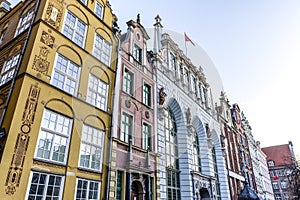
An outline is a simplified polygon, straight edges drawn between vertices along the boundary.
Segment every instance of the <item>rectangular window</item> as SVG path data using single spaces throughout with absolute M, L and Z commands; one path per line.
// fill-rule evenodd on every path
M 63 90 L 72 95 L 76 95 L 77 91 L 79 75 L 79 66 L 60 54 L 58 54 L 55 67 L 54 70 L 53 78 L 52 79 L 51 84 Z
M 32 22 L 34 14 L 34 10 L 30 10 L 21 17 L 19 22 L 18 27 L 17 27 L 15 36 L 19 35 L 21 33 L 29 27 Z
M 122 198 L 122 189 L 123 175 L 122 171 L 117 171 L 117 179 L 116 188 L 117 186 L 116 191 L 116 200 L 121 200 Z
M 151 106 L 151 86 L 147 84 L 144 84 L 143 89 L 143 104 L 148 105 L 146 106 Z
M 82 3 L 86 5 L 87 1 L 88 0 L 80 0 Z
M 57 113 L 49 110 L 45 110 L 42 121 L 39 135 L 38 144 L 36 154 L 36 158 L 40 158 L 44 160 L 47 160 L 62 163 L 66 163 L 66 160 L 68 152 L 69 138 L 71 133 L 72 125 L 72 119 Z
M 103 63 L 108 66 L 110 66 L 111 53 L 112 49 L 112 45 L 97 33 L 96 33 L 95 37 L 93 53 L 94 56 Z
M 102 110 L 106 111 L 107 107 L 108 93 L 108 85 L 104 82 L 95 76 L 91 74 L 90 73 L 89 80 L 88 91 L 87 98 L 87 102 L 93 105 Z
M 5 36 L 7 29 L 8 28 L 6 28 L 2 30 L 0 34 L 0 45 L 1 45 Z
M 136 45 L 135 44 L 133 52 L 133 56 L 137 62 L 138 61 L 140 63 L 142 63 L 142 59 L 143 61 L 142 56 L 142 49 Z
M 72 13 L 69 11 L 68 10 L 67 14 L 63 29 L 63 34 L 68 38 L 81 47 L 83 48 L 86 35 L 86 29 L 87 25 Z
M 197 80 L 194 76 L 192 79 L 193 81 L 193 86 L 192 84 L 193 89 L 193 93 L 194 92 L 196 96 L 198 96 L 197 87 Z
M 101 20 L 103 17 L 103 8 L 102 4 L 98 1 L 96 1 L 95 13 L 97 17 L 99 17 Z
M 100 198 L 100 187 L 101 183 L 97 181 L 95 181 L 84 179 L 79 178 L 77 179 L 76 196 L 75 200 L 95 200 Z
M 130 115 L 126 113 L 123 113 L 122 116 L 121 130 L 120 139 L 125 142 L 128 143 L 131 138 L 133 134 L 132 135 L 133 127 L 133 117 Z
M 134 76 L 132 72 L 130 72 L 126 67 L 124 71 L 123 84 L 123 91 L 132 96 L 133 96 L 134 82 Z
M 18 63 L 20 56 L 19 52 L 18 54 L 16 54 L 7 59 L 7 60 L 4 64 L 2 68 L 2 70 L 0 78 L 0 86 L 1 86 L 13 78 L 15 73 L 16 67 Z
M 145 123 L 143 123 L 143 129 L 142 144 L 142 148 L 146 150 L 149 148 L 150 151 L 151 149 L 151 126 Z
M 83 125 L 82 135 L 81 136 L 80 157 L 80 161 L 79 166 L 84 168 L 89 169 L 100 171 L 101 171 L 102 161 L 103 152 L 104 138 L 104 132 L 100 130 L 93 127 L 87 125 Z
M 174 54 L 170 53 L 170 64 L 171 70 L 172 70 L 174 75 L 177 76 L 177 67 L 176 58 Z
M 62 199 L 62 195 L 64 182 L 64 177 L 62 176 L 51 174 L 41 173 L 37 172 L 33 172 L 32 175 L 31 182 L 28 194 L 28 198 L 26 199 L 33 200 L 43 200 L 54 199 L 58 200 Z

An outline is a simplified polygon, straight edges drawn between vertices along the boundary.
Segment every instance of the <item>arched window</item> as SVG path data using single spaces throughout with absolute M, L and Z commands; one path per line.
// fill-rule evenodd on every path
M 166 151 L 166 162 L 167 184 L 167 192 L 168 200 L 176 200 L 180 199 L 180 175 L 179 170 L 178 153 L 177 134 L 177 130 L 175 120 L 170 110 L 167 110 L 165 121 L 164 126 L 165 124 L 165 129 Z
M 193 137 L 193 155 L 194 167 L 194 171 L 202 172 L 201 171 L 201 164 L 200 149 L 198 137 L 196 132 Z

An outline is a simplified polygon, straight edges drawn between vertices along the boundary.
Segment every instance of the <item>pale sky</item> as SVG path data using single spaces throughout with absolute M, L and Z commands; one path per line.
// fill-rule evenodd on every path
M 227 95 L 231 103 L 238 103 L 252 126 L 252 132 L 255 139 L 260 141 L 262 147 L 285 144 L 290 140 L 293 142 L 295 152 L 300 155 L 300 132 L 298 128 L 300 108 L 298 105 L 300 97 L 300 71 L 300 24 L 300 1 L 296 0 L 196 0 L 181 1 L 177 0 L 153 0 L 149 1 L 141 0 L 110 0 L 113 12 L 117 15 L 122 32 L 126 32 L 126 22 L 132 19 L 136 20 L 136 14 L 141 13 L 141 22 L 144 27 L 151 28 L 154 23 L 154 18 L 158 13 L 162 19 L 164 28 L 183 34 L 185 31 L 193 41 L 202 47 L 211 58 L 219 72 Z M 14 3 L 19 1 L 10 1 Z

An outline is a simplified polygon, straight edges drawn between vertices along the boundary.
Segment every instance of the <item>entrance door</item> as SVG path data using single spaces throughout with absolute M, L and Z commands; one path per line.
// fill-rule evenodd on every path
M 131 200 L 143 200 L 143 189 L 141 183 L 137 181 L 133 181 L 135 182 L 132 182 L 131 189 Z

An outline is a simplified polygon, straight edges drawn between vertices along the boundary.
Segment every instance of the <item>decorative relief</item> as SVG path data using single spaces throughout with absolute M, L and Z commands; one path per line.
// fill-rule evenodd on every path
M 26 103 L 22 118 L 22 124 L 20 127 L 20 131 L 18 134 L 11 163 L 6 180 L 5 186 L 7 186 L 6 190 L 6 194 L 11 195 L 15 194 L 16 188 L 17 187 L 19 187 L 20 180 L 22 175 L 23 167 L 28 146 L 30 137 L 29 134 L 31 130 L 31 125 L 33 124 L 40 92 L 40 88 L 36 85 L 31 85 L 28 97 Z
M 63 0 L 58 0 L 50 2 L 49 3 L 46 11 L 45 20 L 45 21 L 51 25 L 56 29 L 58 29 L 60 25 L 62 20 L 63 10 Z
M 50 63 L 47 59 L 49 53 L 49 49 L 46 48 L 48 47 L 43 46 L 41 48 L 40 46 L 40 51 L 39 55 L 35 55 L 32 68 L 33 69 L 45 75 L 47 75 Z
M 42 35 L 40 41 L 48 46 L 48 47 L 53 48 L 53 46 L 55 39 L 53 36 L 48 33 L 44 31 L 43 30 Z

